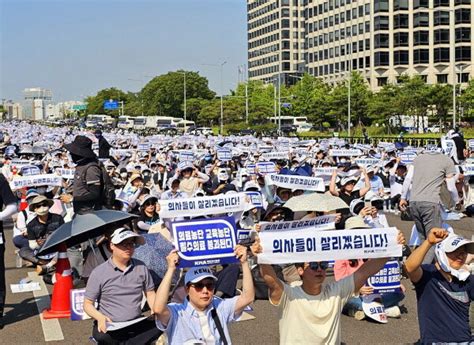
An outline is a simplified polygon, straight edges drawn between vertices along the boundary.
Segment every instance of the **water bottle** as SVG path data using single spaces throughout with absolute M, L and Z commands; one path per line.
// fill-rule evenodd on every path
M 20 255 L 19 256 L 19 251 L 16 251 L 16 268 L 21 268 L 22 266 L 22 259 Z

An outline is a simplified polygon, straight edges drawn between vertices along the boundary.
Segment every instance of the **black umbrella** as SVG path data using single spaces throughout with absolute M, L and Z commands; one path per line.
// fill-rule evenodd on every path
M 109 225 L 107 226 L 113 225 L 118 227 L 130 221 L 138 216 L 121 211 L 105 210 L 101 210 L 81 215 L 77 215 L 72 221 L 64 224 L 54 231 L 46 240 L 39 252 L 39 254 L 45 254 L 57 251 L 56 246 L 64 242 L 68 248 L 86 241 L 92 238 L 100 236 L 104 233 L 104 226 Z

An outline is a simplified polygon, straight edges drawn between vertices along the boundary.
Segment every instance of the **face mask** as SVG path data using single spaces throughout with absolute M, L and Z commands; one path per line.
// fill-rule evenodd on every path
M 126 173 L 122 173 L 119 175 L 123 178 L 127 178 L 128 174 Z
M 461 281 L 465 281 L 466 279 L 470 277 L 470 272 L 467 270 L 463 268 L 457 269 L 459 270 L 452 268 L 449 264 L 449 262 L 446 254 L 442 248 L 441 247 L 441 243 L 436 244 L 435 254 L 438 262 L 441 268 L 444 272 L 449 273 L 456 278 Z
M 45 206 L 43 206 L 41 207 L 36 209 L 35 212 L 37 215 L 42 216 L 48 214 L 49 210 L 49 207 Z

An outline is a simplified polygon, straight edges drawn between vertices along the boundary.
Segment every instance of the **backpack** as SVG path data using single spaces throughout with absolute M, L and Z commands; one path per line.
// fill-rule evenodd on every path
M 105 208 L 112 209 L 116 200 L 115 187 L 103 163 L 101 162 L 92 164 L 98 166 L 101 172 L 101 203 Z M 83 181 L 85 181 L 87 170 L 85 168 L 82 178 Z

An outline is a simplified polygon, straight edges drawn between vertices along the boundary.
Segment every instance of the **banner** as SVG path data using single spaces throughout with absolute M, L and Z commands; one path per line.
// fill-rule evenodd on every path
M 468 142 L 468 146 L 470 150 L 474 150 L 474 139 L 470 139 Z
M 20 168 L 24 166 L 27 166 L 32 164 L 32 162 L 28 160 L 17 159 L 13 159 L 10 161 L 10 165 L 15 167 Z
M 289 159 L 289 155 L 288 151 L 284 152 L 283 151 L 277 152 L 271 151 L 273 152 L 268 152 L 262 153 L 260 158 L 263 160 L 267 161 L 274 160 L 287 160 Z
M 441 146 L 444 151 L 445 154 L 449 156 L 452 156 L 456 151 L 456 146 L 454 140 L 451 139 L 441 138 Z
M 399 292 L 401 288 L 400 283 L 400 269 L 399 262 L 395 260 L 386 263 L 384 267 L 377 273 L 369 278 L 367 282 L 367 285 L 373 288 L 375 293 Z
M 267 184 L 285 188 L 293 190 L 307 190 L 323 192 L 325 191 L 325 187 L 324 180 L 318 177 L 312 177 L 293 175 L 288 175 L 270 174 L 265 177 Z
M 71 290 L 70 291 L 70 300 L 71 306 L 70 304 L 71 314 L 71 320 L 76 321 L 90 319 L 91 317 L 87 314 L 85 312 L 83 308 L 84 302 L 85 289 L 73 289 Z
M 10 186 L 12 190 L 17 190 L 26 187 L 49 186 L 62 186 L 62 177 L 55 174 L 44 174 L 40 175 L 20 177 L 15 177 L 13 181 L 10 182 Z
M 275 163 L 271 162 L 259 162 L 255 164 L 255 172 L 261 175 L 273 174 L 276 173 L 276 167 Z
M 366 167 L 369 166 L 376 166 L 380 164 L 380 160 L 379 159 L 371 158 L 362 158 L 360 159 L 356 159 L 355 162 L 357 165 Z
M 321 167 L 319 168 L 315 168 L 313 169 L 313 173 L 317 176 L 332 176 L 333 172 L 338 169 L 336 168 L 338 167 L 324 167 L 326 168 Z
M 172 223 L 173 236 L 175 240 L 175 246 L 178 250 L 178 254 L 180 258 L 179 263 L 180 268 L 184 267 L 203 266 L 234 263 L 238 262 L 234 253 L 234 249 L 238 242 L 234 219 L 230 217 L 225 218 L 203 219 L 192 221 L 176 222 Z
M 221 149 L 217 150 L 217 159 L 220 161 L 224 162 L 232 160 L 232 152 L 228 149 Z
M 62 178 L 67 179 L 74 179 L 75 169 L 68 169 L 58 168 L 55 170 L 57 174 L 61 176 Z
M 336 215 L 327 215 L 305 220 L 290 221 L 274 222 L 261 222 L 261 231 L 269 231 L 292 230 L 299 230 L 311 228 L 313 230 L 328 230 L 335 229 L 335 223 Z
M 258 257 L 259 264 L 281 264 L 303 262 L 337 260 L 345 260 L 363 258 L 371 258 L 398 257 L 402 255 L 402 246 L 397 244 L 397 239 L 398 229 L 393 228 L 378 228 L 350 230 L 337 230 L 315 231 L 311 228 L 303 229 L 298 231 L 290 230 L 283 230 L 261 231 L 259 234 L 260 241 L 263 251 Z
M 329 150 L 329 155 L 335 157 L 347 157 L 358 156 L 362 155 L 362 152 L 360 150 L 356 149 L 333 149 Z
M 244 193 L 233 193 L 231 194 L 191 198 L 164 200 L 158 200 L 161 208 L 159 214 L 161 218 L 170 218 L 190 216 L 197 216 L 235 212 L 245 211 L 248 207 L 248 196 Z
M 117 156 L 124 157 L 131 154 L 133 150 L 129 149 L 111 149 L 110 152 L 111 156 Z

